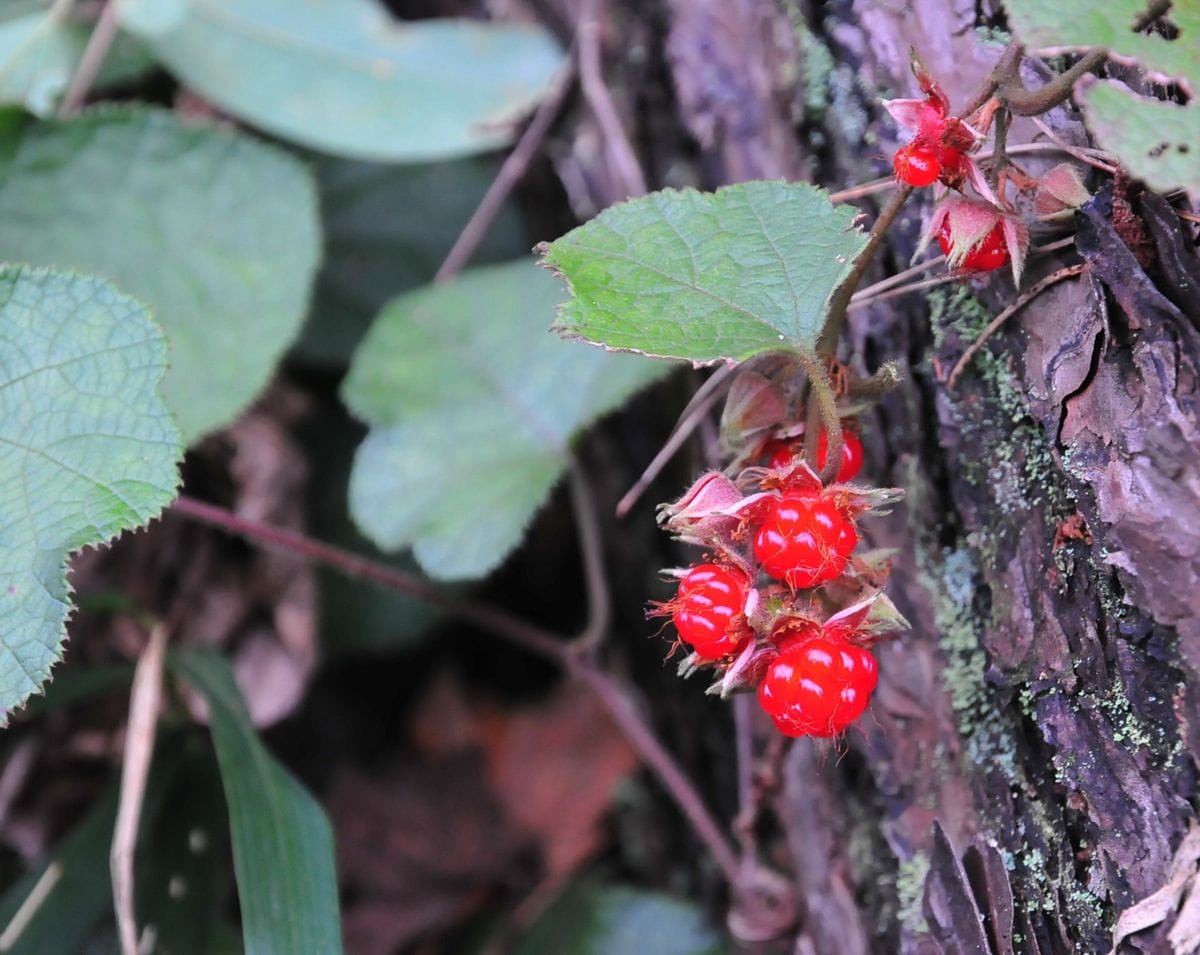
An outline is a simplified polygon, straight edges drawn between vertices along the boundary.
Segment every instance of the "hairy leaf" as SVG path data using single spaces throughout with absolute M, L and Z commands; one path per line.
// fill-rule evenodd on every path
M 1030 47 L 1106 48 L 1114 59 L 1137 62 L 1160 82 L 1177 82 L 1193 96 L 1187 107 L 1140 97 L 1115 84 L 1096 83 L 1081 95 L 1086 121 L 1101 146 L 1114 153 L 1132 173 L 1160 192 L 1180 187 L 1200 196 L 1200 109 L 1194 102 L 1200 90 L 1200 59 L 1197 55 L 1197 40 L 1200 36 L 1200 3 L 1174 3 L 1163 18 L 1175 28 L 1175 38 L 1134 31 L 1135 21 L 1146 13 L 1147 0 L 1062 0 L 1053 4 L 1037 0 L 1004 0 L 1013 30 Z
M 830 295 L 846 275 L 867 237 L 851 226 L 857 210 L 832 205 L 824 191 L 805 184 L 759 181 L 725 187 L 713 193 L 667 190 L 613 206 L 589 222 L 543 248 L 545 263 L 566 277 L 572 297 L 562 308 L 556 328 L 563 333 L 615 348 L 696 361 L 739 360 L 785 347 L 811 352 L 823 324 Z
M 140 108 L 106 108 L 72 120 L 41 123 L 25 121 L 12 112 L 0 114 L 0 257 L 99 273 L 151 305 L 171 344 L 170 365 L 163 392 L 188 442 L 231 421 L 257 396 L 302 322 L 319 255 L 315 190 L 305 167 L 276 149 L 227 131 L 185 126 L 168 111 Z
M 271 756 L 258 738 L 227 661 L 213 650 L 195 650 L 171 656 L 169 665 L 207 701 L 214 745 L 229 813 L 235 873 L 242 918 L 243 936 L 246 955 L 293 955 L 300 952 L 338 953 L 342 951 L 338 895 L 331 828 L 323 810 L 301 784 Z
M 384 309 L 360 347 L 342 392 L 350 408 L 373 427 L 356 458 L 350 486 L 351 513 L 363 532 L 385 550 L 411 546 L 425 571 L 442 579 L 483 577 L 520 543 L 524 530 L 566 467 L 571 438 L 594 419 L 617 407 L 637 389 L 671 371 L 669 366 L 564 343 L 546 332 L 562 285 L 526 260 L 472 270 L 454 281 L 403 295 Z
M 448 19 L 397 23 L 373 0 L 303 3 L 292 0 L 117 0 L 122 24 L 145 42 L 177 76 L 231 112 L 271 132 L 317 150 L 352 158 L 391 162 L 428 161 L 495 149 L 510 141 L 512 122 L 542 98 L 563 58 L 560 49 L 544 29 L 530 25 L 507 25 Z
M 42 685 L 59 656 L 70 604 L 65 564 L 68 555 L 83 546 L 100 544 L 155 517 L 175 497 L 181 448 L 178 431 L 158 392 L 166 361 L 166 342 L 142 305 L 95 278 L 6 265 L 0 267 L 0 621 L 0 721 Z

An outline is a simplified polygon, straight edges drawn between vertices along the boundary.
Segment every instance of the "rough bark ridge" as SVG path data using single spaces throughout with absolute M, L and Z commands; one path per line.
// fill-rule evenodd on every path
M 1108 952 L 1117 916 L 1164 885 L 1195 812 L 1200 626 L 1200 441 L 1196 406 L 1200 347 L 1200 271 L 1191 239 L 1162 199 L 1131 193 L 1118 181 L 1115 214 L 1111 186 L 1078 218 L 1077 253 L 1089 267 L 1080 279 L 1053 287 L 1028 306 L 950 392 L 940 380 L 991 317 L 1016 294 L 1003 278 L 910 298 L 853 315 L 850 343 L 861 372 L 893 359 L 909 366 L 906 381 L 868 422 L 870 474 L 909 490 L 908 506 L 870 530 L 874 543 L 900 549 L 891 591 L 914 624 L 913 634 L 881 651 L 882 682 L 869 726 L 834 760 L 802 741 L 791 750 L 775 805 L 804 909 L 796 952 Z M 974 90 L 1000 49 L 981 42 L 976 4 L 960 0 L 839 3 L 816 11 L 786 0 L 740 0 L 734 21 L 724 1 L 666 2 L 667 48 L 681 115 L 717 184 L 755 175 L 788 175 L 820 165 L 822 181 L 846 186 L 881 174 L 898 132 L 878 117 L 877 96 L 913 94 L 906 50 L 914 45 L 958 105 Z M 1122 942 L 1124 951 L 1166 952 L 1173 915 Z M 905 264 L 923 207 L 914 202 L 895 248 L 896 264 Z M 1064 113 L 1050 118 L 1067 138 L 1084 135 L 1076 119 Z M 1128 243 L 1133 225 L 1141 229 L 1140 262 Z M 1026 283 L 1064 264 L 1042 260 Z

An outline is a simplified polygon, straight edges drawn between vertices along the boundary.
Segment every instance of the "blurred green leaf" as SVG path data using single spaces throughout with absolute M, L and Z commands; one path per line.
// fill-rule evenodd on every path
M 562 307 L 555 330 L 612 348 L 696 361 L 745 360 L 757 354 L 787 347 L 811 352 L 824 322 L 828 300 L 867 241 L 864 234 L 851 226 L 858 211 L 849 206 L 833 206 L 825 192 L 808 184 L 758 181 L 725 187 L 713 193 L 666 190 L 610 207 L 592 220 L 544 247 L 544 261 L 566 278 L 572 296 Z
M 549 33 L 537 26 L 452 20 L 394 21 L 380 4 L 366 0 L 298 4 L 293 0 L 117 0 L 122 25 L 141 38 L 178 77 L 230 112 L 268 131 L 314 149 L 351 158 L 388 162 L 423 162 L 497 149 L 510 140 L 512 123 L 542 98 L 563 58 Z
M 215 938 L 224 936 L 228 924 L 222 912 L 230 881 L 228 866 L 228 818 L 218 768 L 208 741 L 196 732 L 189 732 L 179 743 L 182 766 L 168 784 L 148 792 L 139 833 L 136 863 L 136 906 L 139 923 L 153 928 L 157 951 L 176 955 L 211 955 Z
M 181 448 L 177 429 L 158 391 L 166 363 L 166 343 L 142 305 L 98 278 L 0 264 L 0 621 L 0 723 L 45 681 L 60 655 L 70 603 L 65 558 L 82 547 L 107 542 L 120 532 L 146 524 L 175 497 Z
M 51 858 L 14 884 L 0 900 L 0 950 L 7 955 L 70 955 L 81 949 L 101 917 L 112 912 L 109 854 L 117 805 L 117 789 L 115 784 L 75 827 L 56 846 Z M 28 900 L 28 905 L 17 922 L 12 921 Z M 42 897 L 29 898 L 35 887 Z
M 51 5 L 43 0 L 6 0 L 0 13 L 0 103 L 15 103 L 42 117 L 52 114 L 76 71 L 93 27 L 74 17 L 66 4 Z M 142 47 L 127 35 L 119 33 L 94 84 L 94 89 L 131 80 L 153 65 Z
M 226 659 L 212 650 L 191 650 L 170 656 L 168 665 L 205 698 L 209 708 L 210 725 L 228 808 L 246 955 L 294 955 L 301 952 L 341 953 L 341 932 L 332 832 L 324 811 L 302 785 L 270 755 L 256 734 Z
M 318 403 L 293 432 L 305 449 L 310 469 L 308 488 L 310 532 L 318 538 L 404 571 L 419 572 L 410 554 L 388 555 L 381 552 L 358 531 L 350 517 L 348 507 L 348 485 L 354 453 L 364 434 L 361 425 L 352 419 L 341 402 Z M 325 568 L 318 569 L 321 644 L 329 654 L 386 651 L 417 642 L 443 615 L 439 609 L 393 590 L 379 587 Z
M 571 439 L 592 421 L 619 406 L 638 389 L 670 372 L 672 366 L 564 343 L 546 332 L 562 285 L 527 259 L 471 271 L 450 282 L 403 295 L 385 308 L 360 346 L 342 392 L 350 409 L 373 427 L 356 458 L 350 484 L 351 513 L 362 531 L 386 551 L 412 545 L 416 558 L 428 573 L 443 580 L 483 577 L 520 543 L 526 527 L 566 467 Z
M 102 274 L 151 305 L 171 344 L 170 367 L 162 389 L 188 443 L 233 419 L 257 396 L 302 323 L 318 258 L 318 226 L 315 189 L 305 167 L 281 151 L 228 131 L 184 125 L 168 111 L 126 107 L 97 109 L 71 120 L 37 123 L 19 118 L 11 110 L 0 115 L 0 256 Z
M 324 264 L 319 275 L 310 318 L 295 352 L 309 364 L 344 366 L 379 309 L 393 297 L 430 281 L 493 179 L 495 168 L 477 158 L 432 164 L 384 165 L 326 158 L 315 162 L 326 239 Z M 526 254 L 530 244 L 514 206 L 506 202 L 472 259 L 478 265 Z
M 61 6 L 55 10 L 33 0 L 11 0 L 0 13 L 0 102 L 22 104 L 35 114 L 44 115 L 52 112 L 59 98 L 66 90 L 82 48 L 78 36 L 68 21 L 68 10 Z
M 693 905 L 664 895 L 623 886 L 604 885 L 593 879 L 584 879 L 570 885 L 515 947 L 513 955 L 647 955 L 720 955 L 728 950 L 721 938 L 708 924 L 702 912 Z
M 1125 61 L 1134 60 L 1162 82 L 1180 82 L 1193 91 L 1200 91 L 1200 3 L 1173 3 L 1166 17 L 1179 31 L 1173 40 L 1156 33 L 1135 32 L 1133 23 L 1147 8 L 1146 0 L 1060 0 L 1052 5 L 1039 0 L 1004 0 L 1014 32 L 1030 47 L 1105 48 Z M 1113 83 L 1094 83 L 1080 96 L 1086 121 L 1100 146 L 1114 154 L 1131 173 L 1158 191 L 1182 188 L 1200 197 L 1200 109 L 1194 101 L 1185 106 L 1137 96 L 1124 86 Z

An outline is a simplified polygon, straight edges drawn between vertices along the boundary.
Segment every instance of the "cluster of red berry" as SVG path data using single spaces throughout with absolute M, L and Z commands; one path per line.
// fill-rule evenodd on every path
M 683 540 L 708 548 L 708 560 L 676 573 L 680 581 L 674 599 L 651 607 L 651 615 L 670 615 L 681 641 L 692 650 L 682 670 L 713 667 L 720 675 L 710 692 L 756 691 L 761 706 L 785 735 L 830 737 L 840 733 L 865 712 L 879 675 L 871 648 L 881 632 L 902 627 L 903 620 L 879 589 L 888 569 L 883 555 L 856 555 L 859 516 L 895 500 L 898 493 L 848 485 L 863 466 L 863 447 L 855 429 L 843 428 L 843 453 L 835 481 L 826 487 L 804 457 L 802 437 L 793 434 L 756 441 L 736 479 L 717 471 L 702 476 L 680 501 L 663 507 L 663 523 Z M 823 469 L 829 448 L 823 428 L 816 444 L 815 465 Z
M 936 239 L 951 267 L 964 272 L 988 272 L 1013 261 L 1015 278 L 1018 278 L 1029 235 L 1020 220 L 994 192 L 971 155 L 982 141 L 983 135 L 965 121 L 951 114 L 946 94 L 919 62 L 914 59 L 914 73 L 924 97 L 919 99 L 892 99 L 883 103 L 898 124 L 915 130 L 913 139 L 894 153 L 893 166 L 897 180 L 917 188 L 937 184 L 961 192 L 968 181 L 984 201 L 959 197 L 944 201 L 936 210 L 925 241 Z

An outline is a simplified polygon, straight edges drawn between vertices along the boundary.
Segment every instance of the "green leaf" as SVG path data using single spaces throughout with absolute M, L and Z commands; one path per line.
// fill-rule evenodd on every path
M 0 102 L 21 104 L 41 116 L 52 112 L 58 99 L 67 88 L 81 49 L 77 36 L 66 21 L 65 9 L 53 10 L 31 0 L 24 2 L 9 3 L 0 15 Z
M 1133 31 L 1134 20 L 1145 13 L 1147 0 L 1062 0 L 1053 4 L 1038 0 L 1004 0 L 1013 29 L 1028 47 L 1106 48 L 1119 59 L 1135 61 L 1161 80 L 1179 82 L 1194 93 L 1200 92 L 1200 58 L 1197 54 L 1197 40 L 1200 36 L 1200 3 L 1173 3 L 1165 18 L 1179 30 L 1175 39 Z M 1193 99 L 1186 107 L 1138 96 L 1112 83 L 1095 83 L 1081 95 L 1085 119 L 1100 146 L 1116 155 L 1123 165 L 1153 189 L 1164 191 L 1179 187 L 1200 196 L 1200 109 Z
M 51 858 L 14 884 L 0 900 L 0 944 L 5 955 L 43 955 L 48 952 L 71 953 L 80 951 L 91 935 L 97 922 L 112 911 L 109 853 L 115 820 L 118 791 L 114 784 L 87 814 L 57 845 Z M 36 888 L 41 897 L 29 898 Z
M 384 165 L 326 158 L 315 163 L 326 237 L 324 265 L 319 276 L 310 319 L 296 350 L 304 361 L 314 364 L 345 366 L 375 315 L 389 299 L 430 281 L 494 178 L 495 167 L 476 158 L 434 164 Z M 530 242 L 513 204 L 505 203 L 471 260 L 478 265 L 504 260 L 528 253 Z
M 51 116 L 77 69 L 91 32 L 90 26 L 75 19 L 64 4 L 48 5 L 38 0 L 8 0 L 0 16 L 0 103 L 17 103 L 40 116 Z M 94 87 L 125 81 L 139 74 L 152 65 L 136 42 L 126 35 L 119 34 L 107 56 Z
M 534 25 L 505 25 L 446 19 L 398 23 L 376 2 L 361 0 L 302 4 L 289 0 L 118 0 L 122 25 L 142 39 L 179 78 L 234 114 L 280 136 L 312 148 L 351 158 L 390 162 L 409 162 L 448 158 L 494 149 L 510 141 L 512 122 L 542 99 L 563 56 L 548 32 Z
M 0 621 L 0 722 L 43 683 L 60 655 L 70 603 L 65 558 L 76 549 L 106 542 L 124 530 L 141 526 L 159 513 L 175 496 L 181 449 L 178 431 L 158 392 L 166 361 L 166 344 L 143 306 L 98 278 L 6 265 L 0 266 Z
M 341 953 L 342 948 L 332 830 L 321 807 L 295 778 L 272 757 L 257 736 L 226 660 L 213 650 L 199 649 L 171 655 L 169 666 L 205 698 L 209 708 L 210 725 L 229 812 L 235 873 L 242 916 L 243 936 L 247 955 L 292 955 L 299 952 Z
M 811 352 L 822 326 L 830 296 L 846 275 L 867 237 L 851 225 L 858 211 L 851 207 L 831 205 L 826 192 L 809 185 L 759 181 L 725 187 L 713 193 L 666 190 L 611 207 L 592 220 L 543 248 L 544 262 L 566 277 L 572 297 L 561 309 L 556 330 L 613 348 L 702 362 L 747 359 L 756 354 L 788 347 Z
M 319 254 L 315 189 L 305 167 L 281 151 L 228 131 L 184 125 L 168 111 L 140 108 L 105 108 L 72 120 L 41 123 L 19 120 L 11 111 L 0 115 L 0 256 L 41 265 L 61 265 L 103 275 L 151 305 L 172 346 L 164 393 L 188 442 L 231 421 L 257 396 L 302 323 Z
M 567 952 L 577 955 L 631 955 L 644 952 L 656 955 L 719 955 L 728 949 L 695 906 L 664 895 L 622 886 L 606 886 L 593 879 L 583 879 L 567 888 L 516 947 L 513 955 L 556 955 Z
M 1185 106 L 1138 97 L 1113 84 L 1100 83 L 1089 89 L 1083 97 L 1086 122 L 1101 146 L 1116 155 L 1129 172 L 1155 190 L 1164 191 L 1180 188 L 1200 197 L 1200 109 L 1193 104 Z
M 546 332 L 562 285 L 525 259 L 474 270 L 451 282 L 403 295 L 385 308 L 362 343 L 342 391 L 350 409 L 373 427 L 356 458 L 350 484 L 351 513 L 362 531 L 386 551 L 410 545 L 423 568 L 436 578 L 459 579 L 484 576 L 520 543 L 524 530 L 566 467 L 571 438 L 593 420 L 617 407 L 636 390 L 671 371 L 669 366 L 564 343 Z

